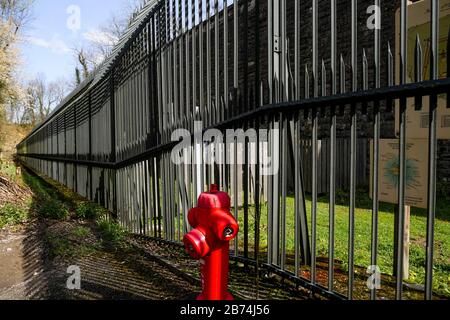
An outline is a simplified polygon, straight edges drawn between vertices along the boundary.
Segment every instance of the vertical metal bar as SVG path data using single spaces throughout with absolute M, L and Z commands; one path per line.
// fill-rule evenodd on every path
M 268 212 L 268 264 L 272 264 L 277 263 L 278 257 L 278 224 L 274 223 L 278 221 L 278 202 L 276 196 L 278 196 L 278 177 L 277 173 L 274 173 L 268 177 L 268 204 L 267 208 Z M 269 94 L 269 103 L 274 103 L 276 98 L 275 87 L 275 68 L 274 64 L 275 60 L 275 52 L 274 48 L 275 36 L 275 25 L 274 20 L 278 21 L 278 11 L 274 15 L 275 7 L 274 0 L 270 0 L 268 0 L 268 72 Z M 276 127 L 275 117 L 270 117 L 270 132 L 268 145 L 268 149 L 273 160 L 279 154 L 275 154 L 275 146 L 280 142 L 277 142 L 274 135 Z M 276 6 L 278 7 L 278 0 L 275 0 L 277 2 Z
M 156 146 L 160 142 L 159 127 L 159 102 L 158 87 L 159 89 L 158 80 L 158 59 L 159 51 L 157 41 L 158 40 L 156 23 L 157 21 L 157 14 L 155 14 L 152 20 L 151 25 L 151 37 L 152 51 L 151 82 L 152 86 L 151 88 L 153 93 L 152 106 L 153 110 L 152 115 L 153 124 L 152 122 L 152 136 L 151 138 L 152 146 Z
M 172 33 L 170 41 L 169 57 L 169 79 L 170 105 L 170 109 L 171 114 L 170 118 L 169 131 L 171 131 L 178 121 L 178 117 L 179 115 L 177 111 L 178 106 L 177 103 L 176 87 L 178 82 L 176 79 L 176 58 L 175 49 L 176 41 L 176 29 L 175 6 L 175 0 L 172 0 L 171 11 L 171 25 Z M 169 137 L 172 132 L 168 132 Z
M 254 100 L 254 105 L 255 109 L 263 105 L 260 103 L 260 99 L 262 91 L 261 80 L 260 49 L 261 51 L 260 44 L 260 3 L 257 1 L 255 1 L 254 14 L 254 27 L 255 47 L 254 45 L 255 51 L 255 79 L 254 88 L 255 86 L 254 93 L 255 91 Z
M 254 202 L 255 208 L 255 218 L 254 253 L 254 258 L 256 262 L 256 280 L 258 283 L 259 277 L 259 271 L 260 237 L 260 221 L 261 217 L 260 198 L 260 194 L 261 190 L 260 185 L 260 138 L 258 134 L 256 144 L 256 153 L 255 158 L 256 156 L 255 173 Z M 259 134 L 259 123 L 257 118 L 255 121 L 255 129 Z
M 169 166 L 170 180 L 172 183 L 169 184 L 170 188 L 170 197 L 171 211 L 172 237 L 171 241 L 176 241 L 176 235 L 177 221 L 176 216 L 178 211 L 177 208 L 177 203 L 178 203 L 175 191 L 176 191 L 176 180 L 174 164 L 172 162 L 170 153 L 168 153 L 167 156 L 167 161 Z
M 162 75 L 163 69 L 163 29 L 162 31 L 164 13 L 162 8 L 158 12 L 158 19 L 155 24 L 157 35 L 156 34 L 157 40 L 158 49 L 157 58 L 157 78 L 155 82 L 157 86 L 158 106 L 157 108 L 158 112 L 158 129 L 159 127 L 158 134 L 158 143 L 162 143 L 164 138 L 163 135 L 163 108 L 164 110 L 163 103 L 163 96 L 162 85 L 163 79 Z
M 203 1 L 205 0 L 199 0 L 199 13 L 200 17 L 199 28 L 199 70 L 200 92 L 199 90 L 200 96 L 200 105 L 202 117 L 202 121 L 206 121 L 206 109 L 204 103 L 204 64 L 203 62 L 204 58 L 203 59 L 204 53 L 204 45 L 203 41 L 204 35 L 203 10 Z
M 270 222 L 272 231 L 271 238 L 271 264 L 279 265 L 280 255 L 279 256 L 280 232 L 280 172 L 274 172 L 271 178 L 272 180 L 270 197 L 272 198 L 271 205 L 271 218 Z M 273 126 L 273 136 L 271 136 L 271 153 L 272 159 L 278 158 L 277 162 L 280 161 L 280 142 L 281 136 L 275 133 L 280 132 L 282 123 L 281 122 L 281 115 L 278 115 L 274 120 L 272 124 Z
M 88 136 L 89 139 L 88 144 L 88 158 L 91 162 L 93 160 L 92 151 L 92 99 L 91 95 L 92 91 L 90 91 L 86 94 L 88 94 Z M 93 172 L 93 168 L 92 166 L 88 166 L 89 184 L 89 200 L 93 200 L 93 178 L 92 176 Z M 56 132 L 57 136 L 58 138 L 58 132 Z
M 281 209 L 280 218 L 281 240 L 281 254 L 280 267 L 283 271 L 285 269 L 286 257 L 286 210 L 287 188 L 287 177 L 288 155 L 288 120 L 286 116 L 280 115 L 280 125 L 282 126 L 281 147 L 281 186 Z
M 211 65 L 211 30 L 210 11 L 211 13 L 210 2 L 212 0 L 207 0 L 206 3 L 206 65 L 207 71 L 206 69 L 207 101 L 207 105 L 208 115 L 207 124 L 209 127 L 212 123 L 212 95 L 211 70 L 212 72 Z M 210 183 L 211 185 L 211 178 Z
M 238 0 L 233 0 L 233 85 L 234 89 L 233 98 L 233 107 L 232 114 L 235 115 L 238 113 L 239 104 L 238 99 L 239 75 L 239 8 L 239 4 Z M 234 177 L 233 181 L 234 201 L 234 214 L 236 219 L 239 219 L 239 203 L 238 194 L 239 196 L 238 187 L 238 145 L 237 140 L 234 144 Z M 234 243 L 235 249 L 235 257 L 239 255 L 239 250 L 238 237 Z
M 244 214 L 244 234 L 243 232 L 244 240 L 244 258 L 248 259 L 249 253 L 249 141 L 244 140 L 243 144 L 244 162 L 242 167 L 243 169 L 243 194 L 244 200 L 243 204 Z M 245 268 L 249 267 L 247 260 L 244 264 Z M 244 130 L 246 130 L 247 124 L 244 125 Z
M 426 300 L 431 300 L 433 291 L 433 269 L 435 221 L 436 199 L 436 178 L 437 156 L 437 95 L 433 93 L 430 97 L 429 130 L 429 145 L 428 184 L 427 225 L 426 267 L 425 296 Z M 432 55 L 430 63 L 430 79 L 435 80 L 439 78 L 439 19 L 440 5 L 438 0 L 431 0 L 431 53 Z
M 374 133 L 373 148 L 373 165 L 372 188 L 372 200 L 373 198 L 372 213 L 371 260 L 371 266 L 377 266 L 378 244 L 378 230 L 379 196 L 379 167 L 380 155 L 379 151 L 380 137 L 380 127 L 381 121 L 380 106 L 380 102 L 376 101 L 374 105 L 374 118 L 373 129 Z M 374 48 L 375 88 L 381 88 L 381 33 L 380 29 L 375 28 Z M 370 293 L 370 300 L 376 300 L 376 288 L 374 285 Z M 381 0 L 375 0 L 375 4 L 377 8 L 381 8 L 380 5 Z M 377 18 L 381 19 L 381 17 Z
M 161 190 L 162 184 L 164 180 L 162 174 L 163 172 L 161 162 L 162 162 L 162 158 L 160 155 L 155 163 L 156 185 L 157 208 L 157 225 L 158 237 L 161 238 L 163 237 L 163 213 L 164 215 L 163 208 L 163 202 L 161 198 Z
M 73 108 L 74 112 L 74 159 L 78 159 L 77 140 L 77 106 L 74 104 Z M 74 191 L 77 192 L 78 192 L 78 165 L 76 164 L 73 165 L 74 173 L 74 178 L 75 176 L 74 183 Z
M 152 184 L 152 191 L 153 209 L 152 213 L 153 223 L 153 235 L 156 239 L 158 236 L 158 222 L 159 210 L 158 189 L 157 189 L 159 182 L 158 183 L 157 164 L 157 158 L 152 158 L 151 161 Z
M 239 217 L 239 199 L 238 178 L 238 144 L 237 139 L 234 143 L 234 167 L 233 190 L 234 196 L 233 194 L 234 200 L 234 215 L 237 221 L 238 221 Z M 238 237 L 237 237 L 234 243 L 234 255 L 238 257 L 239 251 L 239 244 Z
M 223 48 L 224 52 L 223 56 L 224 84 L 224 91 L 223 95 L 225 103 L 225 118 L 229 117 L 229 81 L 228 66 L 229 48 L 228 39 L 229 41 L 228 11 L 228 1 L 224 0 L 223 3 L 224 8 L 223 9 L 223 35 L 224 39 L 223 40 Z
M 281 36 L 280 9 L 281 11 L 282 0 L 274 0 L 273 5 L 272 27 L 273 29 L 273 39 L 269 40 L 273 42 L 273 52 L 269 53 L 273 56 L 273 77 L 271 81 L 273 81 L 273 93 L 274 101 L 281 102 L 282 96 L 281 98 L 280 92 L 282 89 L 284 82 L 281 73 L 282 71 L 281 62 L 283 50 L 283 42 Z
M 199 1 L 192 0 L 191 4 L 192 10 L 192 17 L 193 25 L 191 33 L 191 40 L 192 44 L 191 48 L 192 54 L 192 89 L 193 87 L 192 96 L 192 112 L 190 109 L 188 114 L 192 114 L 195 120 L 196 118 L 197 110 L 197 54 L 196 41 L 197 31 L 198 27 L 196 27 L 196 5 Z
M 315 108 L 311 109 L 312 115 L 312 192 L 311 216 L 312 234 L 312 240 L 311 244 L 312 248 L 311 279 L 312 284 L 316 284 L 316 265 L 317 227 L 318 178 L 318 128 L 319 124 L 318 119 L 318 110 Z M 313 33 L 313 37 L 312 41 L 313 45 L 313 57 L 312 61 L 313 81 L 313 93 L 314 97 L 318 97 L 319 93 L 318 61 L 318 8 L 319 4 L 318 0 L 313 0 L 312 15 Z
M 161 176 L 161 182 L 162 190 L 163 194 L 161 195 L 162 199 L 161 199 L 163 219 L 162 224 L 163 222 L 164 228 L 164 233 L 163 237 L 166 241 L 167 239 L 169 228 L 169 222 L 167 218 L 167 210 L 168 212 L 167 205 L 168 200 L 167 194 L 168 196 L 167 184 L 169 180 L 167 176 L 167 169 L 165 156 L 164 154 L 160 156 Z
M 152 176 L 153 176 L 151 167 L 152 161 L 152 159 L 150 159 L 146 161 L 145 170 L 146 178 L 147 190 L 146 194 L 147 202 L 147 215 L 146 219 L 147 227 L 147 235 L 152 236 L 154 236 L 153 231 L 153 217 L 154 219 L 153 210 L 154 210 L 153 203 Z
M 219 51 L 219 40 L 220 42 L 219 33 L 219 1 L 215 0 L 214 10 L 215 14 L 214 29 L 215 37 L 215 41 L 214 45 L 215 53 L 214 63 L 215 67 L 215 104 L 218 111 L 220 111 L 216 116 L 216 122 L 221 122 L 223 119 L 223 109 L 221 105 L 220 98 L 220 77 L 219 79 L 220 73 L 220 65 L 219 58 L 220 60 Z M 218 147 L 216 144 L 216 148 Z
M 193 72 L 192 77 L 192 85 L 193 89 L 192 96 L 192 110 L 186 112 L 188 113 L 187 121 L 187 126 L 191 128 L 191 131 L 195 130 L 193 122 L 200 120 L 201 117 L 200 112 L 202 110 L 198 110 L 197 95 L 198 90 L 197 85 L 198 74 L 197 53 L 197 34 L 202 33 L 201 24 L 201 12 L 200 14 L 199 23 L 197 23 L 197 5 L 199 5 L 199 1 L 193 0 L 191 2 L 193 23 L 191 43 L 192 59 L 192 68 Z M 191 187 L 189 179 L 191 172 L 195 177 L 197 174 L 199 165 L 196 164 L 197 156 L 196 152 L 199 144 L 195 143 L 191 150 L 192 150 L 192 157 L 190 161 L 194 160 L 190 169 L 186 168 L 187 172 L 189 169 L 188 178 L 188 198 L 186 204 L 187 205 L 185 215 L 184 224 L 184 230 L 187 234 L 189 226 L 187 222 L 187 212 L 190 202 L 195 203 L 196 199 L 190 200 L 191 195 L 190 191 Z M 199 179 L 192 179 L 192 186 L 193 194 L 197 195 L 198 189 Z M 202 94 L 200 90 L 200 97 Z M 184 70 L 180 71 L 184 73 Z
M 279 0 L 280 4 L 279 20 L 280 26 L 280 33 L 279 31 L 280 38 L 281 64 L 279 72 L 280 76 L 279 80 L 280 86 L 280 93 L 281 101 L 287 101 L 289 98 L 288 92 L 289 88 L 289 83 L 287 73 L 287 69 L 286 71 L 288 65 L 287 60 L 288 52 L 288 42 L 286 24 L 286 0 Z
M 352 70 L 352 89 L 353 91 L 357 91 L 358 83 L 357 84 L 358 79 L 357 74 L 358 54 L 357 56 L 358 46 L 358 36 L 357 32 L 358 24 L 358 13 L 357 0 L 352 0 L 352 4 L 351 11 L 352 19 L 351 26 L 352 24 L 351 37 L 351 48 Z
M 223 78 L 223 97 L 222 95 L 223 103 L 223 120 L 229 119 L 230 115 L 229 104 L 230 102 L 229 89 L 229 71 L 228 67 L 229 65 L 228 61 L 229 55 L 229 28 L 228 1 L 224 0 L 223 3 Z M 229 193 L 230 185 L 230 178 L 229 174 L 230 172 L 229 168 L 227 161 L 228 149 L 229 145 L 224 141 L 223 148 L 223 186 L 225 191 Z
M 354 274 L 354 229 L 356 193 L 356 150 L 357 128 L 357 119 L 356 106 L 354 103 L 351 107 L 351 142 L 350 185 L 350 197 L 349 220 L 349 226 L 348 267 L 349 271 L 348 278 L 348 296 L 349 300 L 353 300 Z M 357 74 L 357 42 L 358 38 L 357 29 L 358 25 L 357 12 L 357 0 L 352 0 L 352 76 L 352 90 L 356 91 L 358 86 L 357 81 L 358 81 Z
M 244 186 L 243 184 L 244 202 L 244 257 L 248 259 L 249 229 L 249 161 L 249 143 L 244 141 L 244 153 L 245 159 L 243 167 L 243 178 Z M 243 26 L 244 32 L 244 48 L 243 57 L 244 65 L 243 69 L 244 85 L 244 90 L 243 97 L 244 101 L 241 107 L 241 113 L 244 109 L 246 112 L 249 108 L 249 86 L 248 81 L 249 77 L 248 66 L 249 59 L 248 50 L 248 43 L 249 39 L 248 35 L 249 31 L 248 16 L 248 7 L 249 5 L 248 0 L 243 0 L 244 2 Z M 245 128 L 247 125 L 245 123 Z
M 185 0 L 185 34 L 184 38 L 185 44 L 185 60 L 184 64 L 185 70 L 185 106 L 186 114 L 189 114 L 194 111 L 190 107 L 191 99 L 191 89 L 190 76 L 191 70 L 190 66 L 189 45 L 189 39 L 194 37 L 193 28 L 189 31 L 189 7 L 188 9 L 189 1 Z M 192 72 L 194 75 L 195 71 L 193 68 Z M 192 90 L 196 90 L 193 86 Z M 195 106 L 191 107 L 195 109 Z
M 295 9 L 294 18 L 295 32 L 294 36 L 295 38 L 294 43 L 295 41 L 294 55 L 294 62 L 295 94 L 295 99 L 300 101 L 301 97 L 301 89 L 300 80 L 301 76 L 300 74 L 301 58 L 300 53 L 301 55 L 300 35 L 301 19 L 300 21 L 301 15 L 301 10 L 300 1 L 295 1 L 295 6 L 294 11 Z M 333 28 L 332 31 L 333 33 Z
M 313 0 L 312 15 L 312 38 L 313 36 L 312 43 L 312 62 L 313 84 L 313 96 L 318 98 L 319 94 L 319 77 L 318 75 L 319 63 L 318 34 L 319 30 L 318 28 L 319 18 L 318 16 L 319 4 L 318 0 Z
M 181 113 L 179 107 L 183 103 L 179 103 L 179 83 L 178 74 L 179 76 L 178 69 L 178 51 L 177 53 L 179 42 L 179 36 L 177 16 L 177 11 L 176 0 L 173 0 L 172 10 L 173 24 L 174 33 L 172 43 L 172 59 L 173 63 L 172 66 L 173 98 L 174 122 L 171 127 L 178 125 L 176 124 L 181 123 L 183 113 Z
M 260 119 L 256 118 L 254 122 L 255 129 L 257 133 L 256 149 L 255 178 L 254 190 L 255 220 L 255 229 L 254 250 L 255 254 L 254 257 L 256 264 L 255 270 L 256 276 L 256 285 L 258 288 L 259 274 L 259 266 L 260 258 L 259 260 L 260 242 L 260 221 L 261 217 L 260 196 L 261 189 L 260 184 L 260 138 L 259 133 L 260 123 L 259 125 Z M 258 100 L 262 91 L 260 85 L 260 37 L 259 33 L 260 5 L 258 1 L 256 1 L 254 10 L 255 24 L 255 69 L 255 109 L 261 106 L 263 104 Z M 228 72 L 226 68 L 224 72 Z
M 274 44 L 273 23 L 273 0 L 268 0 L 268 75 L 269 97 L 269 103 L 273 103 L 274 99 L 273 98 L 273 92 L 274 74 L 274 70 L 273 66 L 274 60 L 274 50 L 273 42 Z
M 189 111 L 185 101 L 186 101 L 185 88 L 185 71 L 184 73 L 185 65 L 185 55 L 184 57 L 185 52 L 184 47 L 185 49 L 185 41 L 187 41 L 187 34 L 186 36 L 187 31 L 185 25 L 182 23 L 185 21 L 183 13 L 183 6 L 184 2 L 189 0 L 179 0 L 179 27 L 180 33 L 178 45 L 179 63 L 178 67 L 179 75 L 179 96 L 181 115 L 187 115 Z
M 267 211 L 267 224 L 268 228 L 267 233 L 267 263 L 270 265 L 272 262 L 273 249 L 272 247 L 273 225 L 272 226 L 273 216 L 273 175 L 269 175 L 267 185 L 268 183 L 268 188 Z M 269 126 L 269 134 L 268 138 L 267 151 L 269 155 L 274 159 L 272 152 L 273 144 L 273 128 L 274 122 L 266 117 L 265 120 L 270 121 Z
M 199 68 L 200 74 L 199 78 L 200 84 L 200 106 L 202 115 L 201 119 L 203 122 L 207 121 L 207 108 L 205 107 L 204 96 L 204 40 L 203 42 L 204 34 L 203 9 L 204 8 L 203 1 L 205 0 L 199 0 L 199 13 L 200 17 L 199 32 Z M 197 167 L 197 196 L 199 196 L 204 187 L 205 176 L 203 170 L 203 166 L 199 164 Z M 201 139 L 199 139 L 196 149 L 197 160 L 200 162 L 203 158 L 203 145 Z
M 144 203 L 143 224 L 143 234 L 147 236 L 149 233 L 150 228 L 149 224 L 150 218 L 149 219 L 150 209 L 150 200 L 149 175 L 148 160 L 147 160 L 142 163 L 142 167 L 143 183 L 143 191 L 142 195 Z
M 403 284 L 403 266 L 404 226 L 405 194 L 406 155 L 406 105 L 407 101 L 406 97 L 400 99 L 400 109 L 399 116 L 400 122 L 399 157 L 400 161 L 399 168 L 398 209 L 398 216 L 397 235 L 398 243 L 396 255 L 396 300 L 402 300 Z M 407 26 L 408 22 L 407 17 L 407 12 L 408 0 L 401 0 L 401 9 L 400 26 L 401 30 L 400 35 L 400 84 L 406 84 L 407 80 Z
M 328 254 L 329 258 L 328 265 L 328 290 L 332 292 L 334 285 L 334 270 L 335 224 L 335 211 L 336 179 L 336 132 L 337 120 L 335 107 L 330 110 L 331 114 L 330 137 L 330 166 L 329 207 L 329 243 Z M 331 77 L 331 85 L 332 95 L 337 94 L 337 83 L 336 78 L 337 72 L 337 0 L 332 0 L 331 3 Z
M 300 144 L 300 113 L 296 113 L 294 117 L 294 138 L 293 136 L 294 144 L 294 159 L 295 193 L 295 242 L 294 246 L 295 252 L 295 276 L 299 277 L 301 273 L 300 266 L 300 245 L 301 247 L 300 238 L 301 237 L 300 230 L 300 191 L 301 187 L 300 183 L 302 183 L 301 178 L 301 167 L 300 158 L 301 156 L 299 142 Z M 299 79 L 296 75 L 296 84 L 299 84 Z M 298 91 L 295 96 L 298 97 Z M 298 88 L 295 89 L 298 90 Z
M 232 111 L 235 116 L 239 107 L 237 95 L 237 91 L 239 87 L 239 0 L 233 0 L 233 9 L 234 19 L 233 23 L 234 43 L 233 48 L 234 52 L 233 61 L 233 73 L 234 77 L 233 81 L 234 85 L 235 95 L 233 106 L 235 110 Z

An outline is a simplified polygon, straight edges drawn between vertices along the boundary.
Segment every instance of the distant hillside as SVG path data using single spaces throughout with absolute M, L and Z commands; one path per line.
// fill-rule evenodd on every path
M 16 151 L 16 145 L 31 131 L 32 127 L 28 125 L 6 124 L 0 124 L 0 161 L 11 161 Z

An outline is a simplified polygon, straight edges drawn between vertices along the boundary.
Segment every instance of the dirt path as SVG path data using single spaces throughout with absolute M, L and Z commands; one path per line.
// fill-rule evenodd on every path
M 0 300 L 19 300 L 32 298 L 40 292 L 32 290 L 31 284 L 41 282 L 43 278 L 51 278 L 41 259 L 44 250 L 42 244 L 34 241 L 37 237 L 36 232 L 30 233 L 25 227 L 15 231 L 4 231 L 0 233 Z M 33 241 L 33 248 L 30 250 L 30 245 Z
M 0 232 L 0 300 L 34 300 L 38 299 L 65 300 L 113 300 L 128 299 L 135 300 L 148 299 L 152 300 L 181 299 L 187 299 L 194 294 L 195 288 L 191 283 L 176 275 L 156 262 L 131 254 L 125 255 L 119 252 L 110 252 L 106 250 L 94 250 L 69 257 L 53 257 L 49 251 L 46 239 L 49 235 L 57 235 L 64 239 L 64 234 L 62 230 L 77 228 L 77 222 L 54 222 L 50 223 L 33 223 L 16 232 Z M 68 266 L 79 266 L 81 273 L 81 290 L 68 290 L 66 284 L 69 275 L 67 271 Z
M 24 298 L 24 274 L 23 265 L 22 246 L 22 242 L 25 237 L 20 234 L 4 234 L 0 236 L 0 300 L 9 299 L 19 299 Z

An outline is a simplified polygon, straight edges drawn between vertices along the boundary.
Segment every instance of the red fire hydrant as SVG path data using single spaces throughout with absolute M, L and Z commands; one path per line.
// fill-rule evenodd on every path
M 186 234 L 183 240 L 187 253 L 195 259 L 200 260 L 201 266 L 202 287 L 203 292 L 196 300 L 233 300 L 232 295 L 228 291 L 229 253 L 229 242 L 236 237 L 239 230 L 239 227 L 235 219 L 230 212 L 230 198 L 228 194 L 224 192 L 220 192 L 217 185 L 212 185 L 209 193 L 202 193 L 198 200 L 198 207 L 190 210 L 188 217 L 189 223 L 194 229 L 190 233 Z

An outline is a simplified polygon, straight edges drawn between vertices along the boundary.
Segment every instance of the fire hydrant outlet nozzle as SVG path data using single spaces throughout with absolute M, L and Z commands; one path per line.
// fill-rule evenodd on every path
M 209 193 L 202 193 L 198 200 L 198 207 L 190 210 L 188 216 L 189 224 L 194 228 L 190 233 L 186 234 L 183 240 L 186 251 L 191 257 L 198 260 L 203 259 L 201 266 L 201 271 L 203 291 L 198 300 L 232 300 L 232 296 L 228 292 L 227 287 L 228 281 L 229 259 L 229 242 L 237 236 L 239 229 L 238 223 L 232 215 L 230 211 L 230 198 L 228 194 L 224 192 L 220 192 L 217 185 L 212 185 Z

